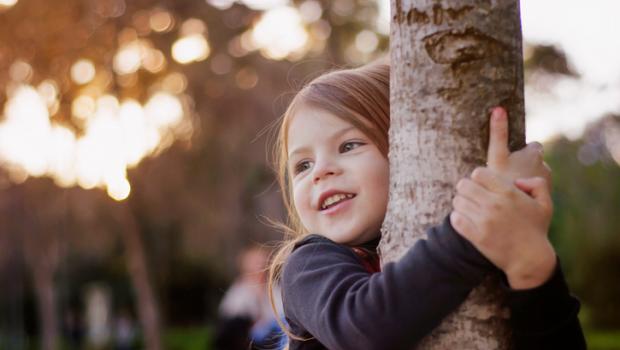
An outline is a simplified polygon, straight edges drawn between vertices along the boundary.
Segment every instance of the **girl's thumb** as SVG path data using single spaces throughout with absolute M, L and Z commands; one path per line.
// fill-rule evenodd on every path
M 547 208 L 552 208 L 552 201 L 547 183 L 545 179 L 541 177 L 533 177 L 531 178 L 524 178 L 516 179 L 515 182 L 516 187 L 529 195 L 534 199 L 540 204 Z

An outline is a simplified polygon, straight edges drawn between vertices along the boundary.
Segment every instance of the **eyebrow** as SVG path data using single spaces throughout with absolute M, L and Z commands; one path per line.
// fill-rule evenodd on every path
M 335 132 L 327 138 L 330 139 L 334 139 L 339 137 L 351 131 L 357 129 L 353 126 L 349 126 L 349 127 L 344 128 Z M 289 153 L 287 157 L 289 161 L 295 154 L 300 153 L 305 151 L 310 147 L 304 146 L 303 146 L 293 150 L 293 151 Z

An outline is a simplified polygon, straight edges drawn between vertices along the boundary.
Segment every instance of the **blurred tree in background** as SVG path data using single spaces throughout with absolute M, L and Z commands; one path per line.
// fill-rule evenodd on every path
M 206 338 L 205 333 L 179 337 L 176 328 L 203 327 L 213 321 L 218 301 L 234 275 L 236 254 L 249 243 L 273 241 L 280 237 L 260 217 L 283 219 L 283 211 L 268 160 L 269 126 L 279 117 L 295 89 L 321 72 L 341 66 L 363 64 L 388 50 L 387 31 L 377 23 L 378 3 L 368 0 L 303 0 L 288 2 L 284 0 L 129 1 L 121 0 L 0 0 L 0 285 L 0 349 L 28 349 L 40 342 L 49 348 L 61 337 L 67 345 L 80 331 L 72 326 L 95 317 L 89 308 L 92 290 L 107 290 L 110 312 L 102 316 L 109 323 L 124 313 L 138 320 L 145 293 L 163 333 L 165 349 L 190 349 L 183 339 Z M 598 122 L 579 140 L 557 140 L 547 147 L 547 158 L 554 170 L 556 209 L 552 234 L 572 286 L 584 303 L 587 326 L 619 329 L 620 247 L 618 231 L 620 138 L 618 118 L 611 116 Z M 558 75 L 579 78 L 561 52 L 553 47 L 531 47 L 526 50 L 526 84 L 543 86 Z
M 555 214 L 551 226 L 552 239 L 567 271 L 570 284 L 585 303 L 585 309 L 582 315 L 588 325 L 604 328 L 620 328 L 620 322 L 620 273 L 620 188 L 620 168 L 617 161 L 619 155 L 617 143 L 620 138 L 620 117 L 610 115 L 590 125 L 581 140 L 572 141 L 561 139 L 555 142 L 548 151 L 547 160 L 553 170 Z M 615 149 L 615 156 L 609 152 Z
M 112 308 L 108 323 L 125 309 L 141 319 L 148 349 L 160 348 L 157 334 L 162 327 L 201 325 L 213 319 L 216 304 L 235 271 L 235 254 L 246 244 L 277 239 L 279 235 L 260 221 L 262 214 L 280 220 L 283 212 L 266 157 L 268 133 L 260 132 L 281 114 L 292 91 L 310 76 L 342 64 L 360 64 L 379 56 L 387 46 L 387 37 L 376 32 L 377 3 L 370 1 L 299 1 L 282 7 L 287 1 L 181 1 L 67 0 L 59 2 L 24 0 L 0 3 L 0 81 L 3 91 L 0 102 L 5 107 L 0 124 L 2 248 L 2 278 L 11 287 L 1 292 L 0 344 L 19 349 L 38 334 L 44 348 L 52 348 L 74 314 L 88 316 L 85 293 L 91 283 L 104 283 L 111 292 Z

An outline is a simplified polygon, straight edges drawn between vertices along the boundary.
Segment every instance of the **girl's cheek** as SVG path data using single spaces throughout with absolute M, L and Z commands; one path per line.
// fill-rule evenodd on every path
M 303 186 L 302 186 L 298 183 L 294 186 L 293 193 L 293 201 L 297 210 L 299 215 L 301 215 L 300 211 L 302 211 L 304 207 L 305 208 L 306 204 L 305 201 L 307 197 L 304 192 L 303 190 Z

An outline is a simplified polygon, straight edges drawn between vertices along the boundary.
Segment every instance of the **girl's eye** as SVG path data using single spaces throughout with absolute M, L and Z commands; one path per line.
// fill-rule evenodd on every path
M 350 141 L 343 143 L 340 147 L 340 152 L 343 153 L 350 151 L 354 149 L 363 145 L 365 144 L 363 142 L 355 141 Z
M 309 169 L 311 165 L 311 162 L 306 160 L 304 161 L 302 161 L 296 164 L 294 170 L 294 174 L 298 174 L 304 171 Z

